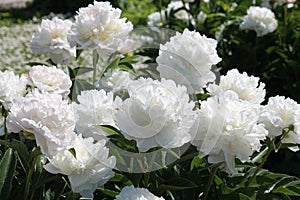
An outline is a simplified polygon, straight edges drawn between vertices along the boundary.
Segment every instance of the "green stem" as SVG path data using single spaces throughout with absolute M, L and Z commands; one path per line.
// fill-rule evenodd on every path
M 208 184 L 205 189 L 204 193 L 204 197 L 203 200 L 206 200 L 212 185 L 216 174 L 219 168 L 219 166 L 223 163 L 220 163 L 218 164 L 213 167 L 211 172 L 210 173 Z
M 95 49 L 93 52 L 93 85 L 95 83 L 96 79 L 97 68 L 97 64 L 99 60 L 99 55 Z
M 271 153 L 274 149 L 275 148 L 271 148 L 267 147 L 266 149 L 266 153 L 265 156 L 264 156 L 262 161 L 256 169 L 253 175 L 248 180 L 245 185 L 245 187 L 248 187 L 253 180 L 256 176 L 259 171 L 265 163 L 267 160 L 267 159 Z
M 146 172 L 144 175 L 144 187 L 148 188 L 149 184 L 150 174 L 150 172 Z
M 4 120 L 3 121 L 4 135 L 4 140 L 7 141 L 8 139 L 8 133 L 6 123 L 6 119 L 8 114 L 3 105 L 2 106 L 1 110 L 2 108 L 2 116 Z M 7 146 L 5 144 L 4 150 L 5 148 L 5 152 L 7 150 Z
M 35 169 L 35 165 L 38 157 L 35 157 L 33 161 L 30 169 L 27 176 L 26 181 L 24 196 L 24 199 L 28 199 L 30 188 L 32 175 Z
M 253 159 L 254 162 L 258 160 L 263 157 L 263 159 L 262 161 L 256 169 L 253 175 L 248 180 L 245 185 L 245 187 L 248 187 L 253 180 L 256 176 L 259 171 L 263 166 L 272 152 L 275 150 L 276 153 L 280 147 L 282 139 L 284 139 L 286 136 L 291 130 L 289 129 L 287 130 L 283 130 L 283 134 L 281 136 L 279 141 L 275 144 L 274 142 L 276 141 L 276 137 L 274 138 L 273 139 L 270 146 L 268 146 L 257 156 Z M 245 174 L 245 178 L 247 177 Z

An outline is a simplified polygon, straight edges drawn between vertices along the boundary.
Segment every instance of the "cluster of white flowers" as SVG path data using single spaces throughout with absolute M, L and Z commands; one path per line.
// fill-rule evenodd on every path
M 74 137 L 73 131 L 75 127 L 76 118 L 72 108 L 67 101 L 62 99 L 62 96 L 54 93 L 51 94 L 47 93 L 41 93 L 35 89 L 33 92 L 28 94 L 24 97 L 20 98 L 13 103 L 7 118 L 7 127 L 9 132 L 19 133 L 21 130 L 34 134 L 37 145 L 41 147 L 41 151 L 46 155 L 51 155 L 53 151 L 58 151 L 64 148 L 69 148 L 72 144 Z
M 136 188 L 133 186 L 127 186 L 123 188 L 119 195 L 116 196 L 115 200 L 164 200 L 164 198 L 162 197 L 158 197 L 154 195 L 146 189 L 144 188 Z
M 199 92 L 206 86 L 208 82 L 213 82 L 216 78 L 215 74 L 211 71 L 212 65 L 214 65 L 221 61 L 221 59 L 218 55 L 216 49 L 217 45 L 217 41 L 213 39 L 201 35 L 197 32 L 185 29 L 183 33 L 176 33 L 177 36 L 171 37 L 170 41 L 165 44 L 160 46 L 159 55 L 156 60 L 158 64 L 157 70 L 159 71 L 162 78 L 173 79 L 176 83 L 184 85 L 188 88 L 188 92 L 191 93 Z
M 264 83 L 259 82 L 259 78 L 252 76 L 248 76 L 246 72 L 240 74 L 236 68 L 227 72 L 226 76 L 220 76 L 220 84 L 210 84 L 207 89 L 211 97 L 206 101 L 200 101 L 201 109 L 199 110 L 197 122 L 193 128 L 197 130 L 194 134 L 192 142 L 199 150 L 200 156 L 204 156 L 208 155 L 208 162 L 212 163 L 216 163 L 225 161 L 226 164 L 225 169 L 232 173 L 237 172 L 234 161 L 235 157 L 239 158 L 242 162 L 250 161 L 249 159 L 253 152 L 260 150 L 260 141 L 268 137 L 272 139 L 283 134 L 288 131 L 280 141 L 284 143 L 300 144 L 299 126 L 300 112 L 300 105 L 291 99 L 277 96 L 270 98 L 268 104 L 264 106 L 261 105 L 265 97 Z M 293 150 L 299 150 L 295 146 L 289 148 Z
M 17 99 L 25 95 L 26 89 L 27 80 L 26 79 L 24 76 L 18 77 L 20 76 L 13 74 L 15 73 L 11 71 L 7 71 L 1 72 L 0 70 L 0 104 L 2 104 L 6 110 L 8 110 L 11 104 L 14 99 Z
M 100 2 L 94 1 L 94 4 L 84 8 L 80 8 L 75 17 L 75 21 L 72 26 L 70 31 L 68 34 L 68 39 L 72 47 L 76 46 L 77 48 L 82 49 L 93 49 L 97 50 L 98 54 L 104 57 L 114 52 L 124 48 L 127 44 L 127 40 L 129 32 L 134 28 L 131 22 L 126 22 L 126 18 L 120 18 L 121 10 L 117 8 L 113 8 L 109 2 Z
M 67 40 L 67 34 L 71 27 L 73 23 L 69 20 L 64 20 L 54 17 L 52 20 L 46 19 L 42 21 L 38 31 L 33 34 L 32 40 L 30 45 L 33 52 L 37 54 L 44 54 L 50 57 L 51 60 L 55 63 L 61 63 L 65 64 L 69 62 L 73 56 L 74 58 L 76 54 L 76 49 L 71 47 Z
M 260 121 L 265 124 L 266 127 L 269 131 L 269 137 L 272 138 L 282 135 L 284 131 L 288 131 L 291 125 L 293 128 L 289 131 L 281 141 L 284 143 L 300 144 L 300 131 L 299 133 L 300 127 L 300 105 L 292 99 L 281 96 L 270 97 L 267 105 L 263 106 L 262 113 L 260 117 Z M 292 150 L 300 150 L 297 148 L 291 147 Z
M 159 27 L 166 23 L 167 17 L 169 17 L 172 11 L 173 13 L 174 11 L 174 16 L 175 18 L 184 22 L 188 24 L 190 21 L 194 26 L 196 22 L 191 15 L 187 10 L 191 10 L 190 9 L 189 3 L 193 3 L 193 1 L 191 0 L 187 1 L 186 0 L 184 4 L 182 1 L 175 0 L 170 2 L 165 10 L 161 10 L 159 13 L 158 11 L 150 14 L 147 18 L 147 25 L 151 27 Z M 202 11 L 200 11 L 200 12 L 197 16 L 197 23 L 204 23 L 204 22 L 206 18 L 206 14 Z
M 37 90 L 35 90 L 13 102 L 7 120 L 7 128 L 9 132 L 18 133 L 22 131 L 27 136 L 29 132 L 34 135 L 37 145 L 41 148 L 41 152 L 47 157 L 50 163 L 45 165 L 45 169 L 51 173 L 60 173 L 68 176 L 72 186 L 72 190 L 79 193 L 84 197 L 91 198 L 95 189 L 99 186 L 105 184 L 115 174 L 112 170 L 115 166 L 115 156 L 108 157 L 108 150 L 105 146 L 107 140 L 100 140 L 95 143 L 92 137 L 83 138 L 79 131 L 75 131 L 75 127 L 78 120 L 75 113 L 72 105 L 60 95 L 56 93 L 49 93 L 45 92 L 41 93 Z
M 274 1 L 268 0 L 262 0 L 261 5 L 263 7 L 270 8 L 268 9 L 275 8 L 276 8 L 285 4 L 286 4 L 288 8 L 292 8 L 294 5 L 296 1 L 297 0 L 272 0 Z
M 247 13 L 248 14 L 243 17 L 243 21 L 240 25 L 241 30 L 242 29 L 246 29 L 253 30 L 256 32 L 258 37 L 260 37 L 272 32 L 276 30 L 278 23 L 275 17 L 275 15 L 270 9 L 263 7 L 252 6 L 248 8 Z
M 121 104 L 119 109 L 116 114 L 116 122 L 121 131 L 127 139 L 132 139 L 137 141 L 137 145 L 140 151 L 144 152 L 154 147 L 163 147 L 168 149 L 178 147 L 180 147 L 191 140 L 191 135 L 190 131 L 195 119 L 195 114 L 193 110 L 194 103 L 189 102 L 189 98 L 185 86 L 176 86 L 175 81 L 162 79 L 162 82 L 156 80 L 140 78 L 130 84 L 128 89 L 129 97 Z
M 228 172 L 233 173 L 237 172 L 235 165 L 235 157 L 239 158 L 242 162 L 250 161 L 250 157 L 254 151 L 259 151 L 261 146 L 260 141 L 266 138 L 268 132 L 263 125 L 258 123 L 260 112 L 260 107 L 247 101 L 241 101 L 235 92 L 228 90 L 228 91 L 221 93 L 217 96 L 212 97 L 205 101 L 201 101 L 201 108 L 198 115 L 197 131 L 192 141 L 199 151 L 200 156 L 204 156 L 208 155 L 208 163 L 214 163 L 225 162 L 225 168 Z
M 59 94 L 64 96 L 69 94 L 70 93 L 70 89 L 72 85 L 72 82 L 69 77 L 66 73 L 60 69 L 56 68 L 55 66 L 49 67 L 40 65 L 36 65 L 31 68 L 29 72 L 29 82 L 39 90 L 42 92 L 51 92 Z
M 191 18 L 190 14 L 184 9 L 181 8 L 184 8 L 189 9 L 189 5 L 188 3 L 184 4 L 183 3 L 182 1 L 172 1 L 168 4 L 167 9 L 167 11 L 168 15 L 171 11 L 175 11 L 177 10 L 179 11 L 175 12 L 174 16 L 178 19 L 184 21 L 185 23 L 189 23 L 188 22 Z

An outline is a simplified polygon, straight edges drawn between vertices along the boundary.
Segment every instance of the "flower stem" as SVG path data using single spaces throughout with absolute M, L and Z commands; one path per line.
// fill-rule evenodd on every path
M 212 185 L 216 174 L 219 168 L 219 166 L 223 163 L 218 163 L 220 164 L 215 165 L 212 169 L 210 173 L 208 184 L 205 189 L 204 193 L 204 197 L 203 200 L 206 200 L 209 193 L 210 189 Z
M 8 114 L 3 105 L 2 104 L 2 109 L 1 107 L 3 120 L 4 135 L 4 140 L 7 141 L 8 139 L 8 133 L 6 123 L 6 119 Z M 7 150 L 7 146 L 5 144 L 5 151 Z
M 254 162 L 259 160 L 259 159 L 263 157 L 263 159 L 262 161 L 256 169 L 254 173 L 246 182 L 245 187 L 248 187 L 256 176 L 267 160 L 271 153 L 275 150 L 276 153 L 279 149 L 281 144 L 282 138 L 283 140 L 286 136 L 291 130 L 289 129 L 287 130 L 283 130 L 283 132 L 281 136 L 279 141 L 276 143 L 275 144 L 276 138 L 276 137 L 272 139 L 271 143 L 257 156 L 253 159 Z
M 264 151 L 266 150 L 265 156 L 264 156 L 262 161 L 256 169 L 254 173 L 246 182 L 245 187 L 248 187 L 253 180 L 256 176 L 259 171 L 265 163 L 267 160 L 267 159 L 271 153 L 274 149 L 275 148 L 271 148 L 267 147 Z
M 94 85 L 95 82 L 96 80 L 97 67 L 97 64 L 99 60 L 99 55 L 95 49 L 93 52 L 93 80 L 92 80 Z

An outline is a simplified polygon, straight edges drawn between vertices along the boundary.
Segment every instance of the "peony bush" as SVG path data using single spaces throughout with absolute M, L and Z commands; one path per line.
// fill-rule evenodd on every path
M 211 1 L 169 1 L 157 11 L 149 14 L 145 26 L 133 25 L 120 8 L 113 7 L 110 2 L 95 2 L 78 10 L 72 19 L 61 19 L 56 16 L 51 19 L 43 19 L 28 43 L 32 51 L 40 60 L 29 62 L 20 70 L 20 65 L 0 68 L 0 99 L 2 124 L 0 128 L 0 199 L 113 199 L 118 200 L 203 199 L 297 199 L 300 195 L 300 185 L 299 174 L 278 173 L 268 167 L 268 161 L 275 155 L 287 150 L 294 155 L 299 155 L 300 135 L 299 131 L 300 115 L 300 106 L 295 99 L 278 90 L 276 95 L 269 91 L 272 78 L 276 78 L 278 62 L 284 67 L 300 58 L 293 52 L 297 47 L 300 36 L 295 28 L 292 43 L 287 39 L 289 28 L 283 29 L 280 18 L 286 25 L 289 21 L 288 13 L 297 14 L 300 20 L 297 1 Z M 280 52 L 277 45 L 289 45 Z M 257 68 L 265 64 L 266 71 Z M 255 53 L 244 56 L 245 51 Z M 15 52 L 4 51 L 9 55 Z M 284 29 L 285 37 L 280 32 Z M 255 62 L 247 62 L 253 58 Z M 266 48 L 262 45 L 271 45 Z

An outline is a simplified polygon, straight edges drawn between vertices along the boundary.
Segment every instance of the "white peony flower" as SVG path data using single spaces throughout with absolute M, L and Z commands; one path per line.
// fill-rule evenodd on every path
M 147 20 L 147 25 L 151 27 L 159 27 L 163 25 L 165 22 L 166 24 L 166 12 L 167 11 L 163 10 L 159 12 L 150 13 L 152 14 L 148 15 Z
M 242 100 L 248 101 L 252 103 L 259 104 L 263 102 L 266 93 L 264 88 L 265 84 L 263 83 L 259 83 L 259 78 L 257 77 L 252 76 L 248 76 L 246 72 L 240 73 L 239 73 L 237 69 L 231 69 L 233 70 L 229 70 L 225 76 L 223 74 L 220 78 L 220 82 L 217 86 L 217 84 L 210 84 L 207 88 L 208 92 L 213 95 L 217 95 L 222 92 L 224 92 L 228 90 L 231 90 L 238 94 L 239 98 Z
M 146 189 L 144 188 L 136 188 L 133 186 L 127 186 L 123 188 L 119 195 L 116 196 L 115 200 L 164 200 L 164 198 L 162 197 L 158 197 L 153 194 Z
M 32 40 L 30 45 L 33 52 L 37 54 L 45 54 L 50 57 L 51 60 L 55 63 L 60 63 L 65 64 L 69 62 L 72 57 L 75 57 L 76 53 L 76 49 L 71 47 L 67 40 L 67 34 L 71 27 L 72 23 L 70 20 L 62 20 L 56 17 L 51 20 L 47 20 L 49 19 L 42 20 L 41 26 L 37 32 L 32 36 Z
M 289 8 L 293 7 L 295 2 L 297 1 L 295 0 L 272 0 L 274 1 L 268 0 L 262 0 L 261 5 L 263 7 L 270 8 L 268 9 L 274 8 L 274 9 L 285 4 L 287 4 L 288 9 Z
M 300 128 L 300 105 L 292 99 L 281 96 L 277 96 L 273 97 L 270 97 L 267 105 L 263 106 L 263 110 L 259 120 L 264 123 L 269 132 L 269 137 L 272 138 L 279 136 L 283 133 L 283 129 L 289 128 L 289 126 L 293 125 L 295 129 L 294 132 L 290 131 L 282 141 L 284 143 L 289 143 L 300 144 L 300 132 L 299 134 Z
M 228 172 L 233 173 L 237 172 L 235 165 L 235 158 L 239 159 L 243 162 L 248 161 L 254 151 L 259 151 L 261 145 L 259 141 L 265 139 L 267 132 L 263 124 L 259 124 L 258 121 L 260 113 L 260 109 L 259 105 L 251 103 L 247 101 L 241 101 L 236 93 L 230 91 L 226 91 L 220 95 L 209 98 L 205 101 L 201 101 L 201 108 L 198 115 L 198 120 L 194 126 L 196 133 L 191 143 L 196 146 L 201 157 L 208 155 L 208 163 L 214 163 L 225 162 L 226 167 L 225 167 Z
M 184 5 L 182 1 L 172 1 L 168 4 L 167 9 L 162 10 L 159 12 L 155 12 L 148 15 L 147 20 L 147 25 L 151 27 L 159 27 L 166 23 L 167 21 L 167 19 L 165 18 L 169 17 L 172 11 L 177 11 L 175 12 L 174 13 L 174 17 L 175 17 L 180 20 L 181 20 L 186 23 L 188 23 L 191 18 L 192 20 L 192 16 L 184 9 L 181 8 L 184 8 L 189 9 L 189 5 L 190 4 L 186 3 Z
M 207 15 L 202 11 L 201 10 L 197 16 L 197 22 L 202 24 L 203 23 L 204 23 L 207 17 Z
M 111 69 L 104 73 L 104 76 L 100 79 L 98 83 L 99 85 L 99 89 L 103 89 L 107 91 L 111 91 L 114 93 L 119 92 L 126 89 L 133 79 L 133 77 L 129 72 L 118 69 Z
M 286 0 L 285 3 L 287 3 L 287 7 L 290 8 L 294 7 L 294 5 L 295 5 L 297 0 Z
M 193 17 L 185 10 L 180 8 L 185 8 L 189 9 L 189 7 L 188 3 L 184 4 L 183 3 L 182 1 L 172 1 L 168 4 L 167 9 L 168 16 L 169 14 L 173 9 L 173 11 L 177 10 L 174 15 L 177 19 L 184 21 L 186 23 L 190 22 L 188 21 Z M 177 9 L 181 9 L 179 10 Z
M 216 48 L 217 46 L 217 41 L 213 39 L 205 37 L 205 35 L 201 36 L 198 32 L 192 31 L 185 29 L 183 33 L 184 34 L 178 33 L 173 37 L 171 37 L 170 41 L 165 44 L 160 46 L 159 55 L 156 60 L 158 64 L 157 70 L 159 71 L 162 78 L 172 79 L 178 84 L 185 85 L 188 89 L 188 93 L 200 92 L 204 86 L 205 87 L 208 82 L 213 82 L 216 78 L 214 73 L 211 71 L 211 67 L 221 61 L 221 59 L 217 54 Z
M 271 0 L 262 0 L 261 2 L 261 6 L 264 7 L 271 9 L 272 7 L 275 8 L 284 4 L 285 2 L 285 0 L 275 0 L 271 2 Z
M 153 147 L 163 147 L 168 149 L 173 148 L 180 147 L 191 140 L 191 135 L 190 130 L 195 120 L 195 114 L 193 110 L 194 103 L 189 102 L 189 97 L 184 86 L 176 86 L 175 82 L 171 80 L 163 80 L 160 82 L 156 80 L 140 78 L 140 79 L 134 81 L 130 84 L 128 89 L 129 97 L 121 104 L 119 109 L 116 113 L 116 123 L 126 138 L 136 140 L 138 148 L 142 153 Z
M 121 99 L 117 98 L 114 102 L 113 95 L 111 92 L 107 93 L 103 90 L 97 91 L 99 90 L 88 90 L 86 91 L 82 91 L 80 95 L 77 97 L 79 104 L 73 103 L 73 107 L 75 111 L 78 116 L 78 120 L 76 124 L 76 131 L 80 133 L 85 137 L 92 137 L 97 140 L 101 139 L 106 138 L 107 134 L 101 128 L 96 126 L 103 125 L 108 125 L 113 126 L 117 128 L 114 121 L 114 116 L 115 110 Z
M 100 56 L 105 56 L 118 50 L 124 48 L 124 42 L 127 38 L 129 33 L 133 28 L 132 22 L 126 22 L 126 18 L 120 19 L 121 10 L 117 8 L 113 8 L 109 2 L 100 2 L 94 1 L 94 4 L 84 8 L 80 8 L 75 17 L 75 22 L 72 26 L 70 31 L 68 35 L 68 39 L 72 46 L 76 46 L 80 49 L 96 49 Z
M 275 17 L 275 14 L 269 9 L 264 7 L 250 6 L 247 11 L 247 15 L 243 17 L 243 21 L 240 25 L 241 30 L 242 29 L 246 29 L 255 30 L 255 33 L 256 31 L 258 37 L 260 37 L 272 32 L 276 30 L 278 23 Z
M 36 87 L 42 92 L 47 92 L 56 93 L 62 95 L 67 95 L 70 93 L 70 89 L 72 85 L 72 82 L 69 77 L 65 72 L 60 69 L 58 69 L 54 66 L 50 67 L 39 65 L 32 67 L 29 72 L 29 80 L 31 81 L 32 85 Z
M 60 173 L 68 176 L 70 181 L 73 192 L 79 193 L 85 198 L 93 198 L 93 193 L 97 187 L 104 185 L 110 178 L 114 176 L 114 172 L 112 170 L 116 164 L 116 160 L 114 156 L 108 157 L 109 149 L 105 147 L 105 140 L 100 140 L 95 143 L 93 138 L 84 138 L 80 135 L 75 138 L 73 142 L 73 150 L 75 151 L 74 156 L 69 150 L 59 151 L 49 159 L 50 163 L 47 164 L 43 167 L 49 172 L 55 174 Z
M 25 94 L 26 90 L 27 79 L 23 76 L 19 77 L 19 76 L 14 74 L 14 72 L 10 71 L 3 71 L 5 72 L 0 71 L 0 104 L 2 104 L 7 111 L 10 107 L 13 100 L 14 99 L 22 97 Z
M 14 101 L 11 107 L 7 120 L 7 128 L 9 132 L 17 133 L 21 131 L 28 132 L 34 134 L 37 146 L 40 146 L 43 154 L 50 155 L 52 151 L 57 151 L 68 148 L 72 145 L 75 135 L 73 131 L 75 127 L 76 118 L 72 108 L 67 101 L 63 100 L 61 96 L 57 94 L 41 93 L 35 90 L 27 95 Z

